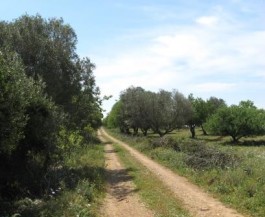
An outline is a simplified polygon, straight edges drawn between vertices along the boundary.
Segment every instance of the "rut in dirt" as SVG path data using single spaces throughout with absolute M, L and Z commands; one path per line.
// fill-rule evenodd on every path
M 183 207 L 189 211 L 192 216 L 199 217 L 243 217 L 243 215 L 239 213 L 235 210 L 231 208 L 227 207 L 219 201 L 208 194 L 201 189 L 197 186 L 191 183 L 185 178 L 173 172 L 167 168 L 155 162 L 141 153 L 131 147 L 125 143 L 107 134 L 105 130 L 102 127 L 100 130 L 102 136 L 120 145 L 124 148 L 138 161 L 148 169 L 154 174 L 162 181 L 164 185 L 168 187 L 183 204 Z
M 147 209 L 140 199 L 137 193 L 138 189 L 135 186 L 132 181 L 132 177 L 128 173 L 129 171 L 122 166 L 113 147 L 110 143 L 106 143 L 105 148 L 106 169 L 107 185 L 107 194 L 105 200 L 101 209 L 100 213 L 102 217 L 152 217 L 154 216 L 151 210 Z M 99 131 L 99 137 L 103 142 L 107 141 L 102 137 Z

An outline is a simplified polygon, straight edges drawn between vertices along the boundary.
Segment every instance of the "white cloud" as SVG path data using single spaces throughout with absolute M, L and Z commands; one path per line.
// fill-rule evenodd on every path
M 201 25 L 204 26 L 209 27 L 213 27 L 217 25 L 219 20 L 218 17 L 214 16 L 200 16 L 202 17 L 198 17 L 195 21 L 196 23 Z

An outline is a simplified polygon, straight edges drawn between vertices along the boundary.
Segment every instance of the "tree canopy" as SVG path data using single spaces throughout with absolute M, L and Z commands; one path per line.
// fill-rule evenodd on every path
M 212 133 L 220 135 L 228 135 L 232 137 L 233 142 L 238 142 L 239 138 L 250 136 L 264 134 L 265 132 L 265 111 L 261 109 L 257 109 L 251 101 L 242 101 L 237 105 L 232 105 L 228 107 L 223 107 L 220 109 L 208 120 L 207 127 Z
M 122 132 L 126 132 L 129 133 L 129 128 L 133 129 L 133 134 L 137 135 L 140 128 L 145 136 L 148 130 L 152 129 L 153 132 L 158 133 L 161 137 L 179 127 L 184 125 L 191 114 L 191 105 L 187 98 L 182 94 L 175 90 L 171 92 L 162 90 L 156 93 L 155 92 L 147 91 L 140 87 L 130 87 L 121 93 L 119 101 L 115 104 L 107 118 L 107 125 L 109 122 L 109 126 L 115 126 L 114 124 L 112 125 L 113 120 L 120 120 L 115 122 L 120 127 Z M 119 104 L 119 110 L 116 109 Z

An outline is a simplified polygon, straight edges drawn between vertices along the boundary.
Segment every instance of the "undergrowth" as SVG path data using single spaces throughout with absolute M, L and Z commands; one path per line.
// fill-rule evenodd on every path
M 84 144 L 71 150 L 71 153 L 67 153 L 59 164 L 50 169 L 49 171 L 43 179 L 49 186 L 44 194 L 40 197 L 29 197 L 19 198 L 15 201 L 10 202 L 6 201 L 0 201 L 0 209 L 1 211 L 0 216 L 10 217 L 27 216 L 59 217 L 63 216 L 68 217 L 76 216 L 83 217 L 97 216 L 100 201 L 103 199 L 105 185 L 104 170 L 104 156 L 103 145 L 95 144 Z

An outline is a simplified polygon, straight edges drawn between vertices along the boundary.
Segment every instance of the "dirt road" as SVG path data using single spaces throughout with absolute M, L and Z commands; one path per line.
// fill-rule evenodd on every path
M 137 194 L 137 190 L 132 181 L 125 168 L 122 167 L 117 156 L 113 147 L 111 144 L 106 144 L 105 147 L 106 169 L 108 186 L 107 189 L 107 194 L 103 206 L 100 211 L 101 216 L 106 217 L 154 217 L 152 211 L 148 210 L 143 203 L 141 203 L 140 199 Z M 103 142 L 107 141 L 101 136 L 101 132 L 99 132 L 99 137 Z
M 134 157 L 157 176 L 161 181 L 173 191 L 177 198 L 183 201 L 184 207 L 185 208 L 190 211 L 191 215 L 197 217 L 244 217 L 236 211 L 232 209 L 227 207 L 220 202 L 209 195 L 197 186 L 191 183 L 185 178 L 178 175 L 170 170 L 159 164 L 150 159 L 141 153 L 132 148 L 125 143 L 120 141 L 109 135 L 102 128 L 100 131 L 103 137 L 107 138 L 112 141 L 120 145 L 124 148 Z

